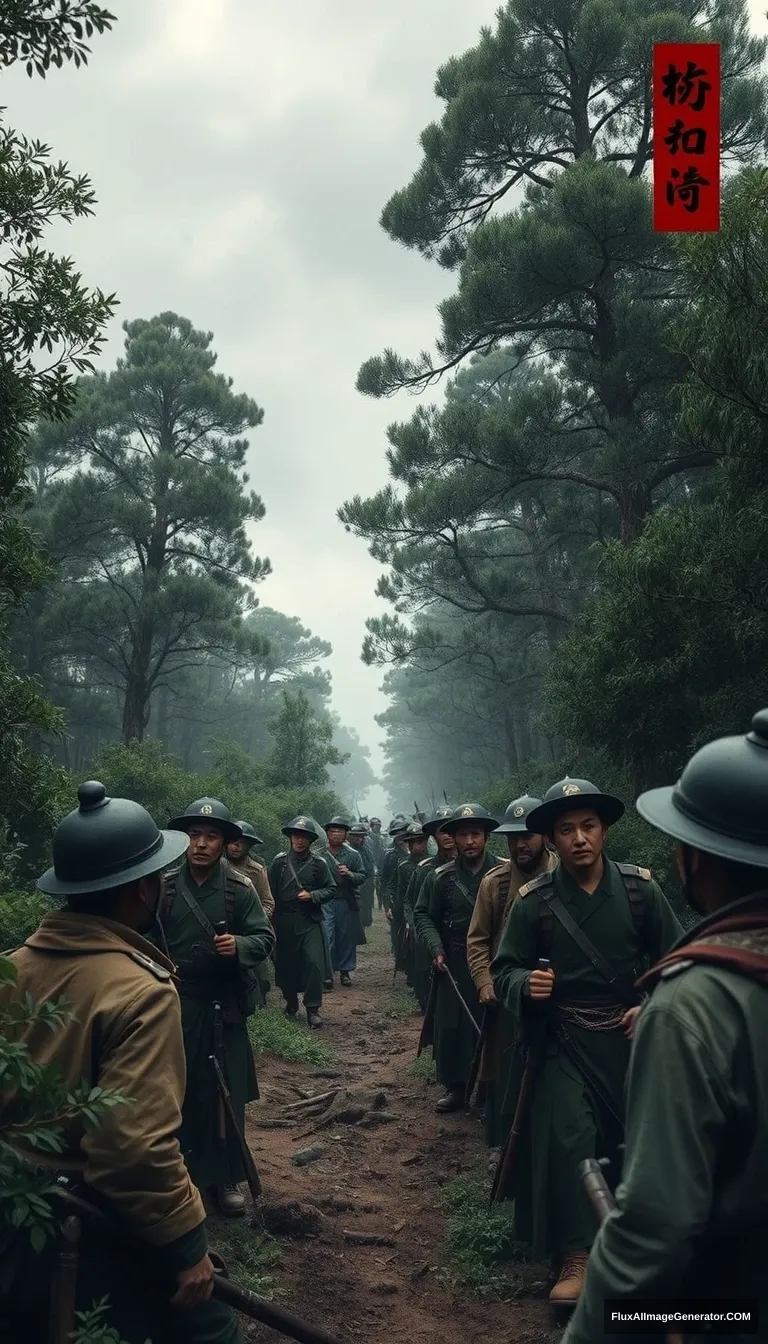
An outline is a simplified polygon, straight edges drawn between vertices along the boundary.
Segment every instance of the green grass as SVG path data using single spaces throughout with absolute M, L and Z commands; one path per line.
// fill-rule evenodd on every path
M 280 1250 L 276 1242 L 268 1234 L 253 1227 L 248 1218 L 236 1224 L 228 1220 L 210 1217 L 208 1221 L 209 1238 L 212 1249 L 220 1254 L 226 1262 L 230 1278 L 235 1282 L 264 1298 L 281 1296 L 272 1272 L 280 1261 Z
M 419 1014 L 418 1003 L 410 990 L 402 985 L 386 991 L 376 1002 L 376 1007 L 389 1017 L 400 1018 L 408 1018 Z
M 365 930 L 366 944 L 364 948 L 358 949 L 358 955 L 364 958 L 367 951 L 382 953 L 391 951 L 391 941 L 388 923 L 383 922 L 383 917 L 377 912 L 374 917 L 374 924 Z
M 425 1052 L 419 1057 L 412 1060 L 406 1067 L 406 1071 L 409 1076 L 426 1081 L 431 1082 L 436 1081 L 436 1069 L 434 1060 L 430 1054 Z
M 443 1250 L 448 1277 L 452 1284 L 483 1297 L 513 1297 L 541 1290 L 546 1271 L 525 1258 L 524 1249 L 516 1242 L 512 1203 L 490 1206 L 491 1176 L 483 1164 L 447 1183 L 441 1190 L 441 1201 L 447 1216 L 447 1227 Z
M 280 1009 L 266 1008 L 252 1015 L 247 1022 L 251 1042 L 255 1050 L 273 1055 L 284 1060 L 322 1067 L 332 1064 L 337 1060 L 333 1050 L 310 1031 L 305 1021 L 287 1019 Z

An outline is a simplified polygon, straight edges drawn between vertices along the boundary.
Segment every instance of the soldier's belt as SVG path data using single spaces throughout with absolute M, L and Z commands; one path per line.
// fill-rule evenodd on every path
M 589 1030 L 604 1031 L 617 1029 L 621 1024 L 627 1010 L 625 1006 L 609 998 L 586 998 L 554 1002 L 556 1020 Z

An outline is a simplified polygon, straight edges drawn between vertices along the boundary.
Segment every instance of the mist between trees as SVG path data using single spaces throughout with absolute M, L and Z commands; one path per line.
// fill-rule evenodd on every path
M 640 789 L 675 780 L 692 750 L 711 737 L 738 731 L 768 699 L 768 463 L 768 177 L 765 171 L 767 108 L 764 41 L 751 37 L 745 4 L 599 4 L 511 0 L 472 49 L 439 69 L 434 89 L 445 110 L 421 135 L 422 161 L 411 181 L 387 202 L 380 221 L 391 238 L 456 276 L 454 294 L 440 305 L 435 353 L 406 357 L 390 349 L 361 365 L 358 390 L 379 399 L 406 389 L 422 394 L 416 412 L 388 429 L 389 484 L 374 497 L 349 499 L 338 515 L 384 567 L 378 590 L 390 613 L 369 621 L 363 658 L 385 669 L 388 778 L 393 797 L 477 798 L 500 810 L 517 794 L 540 791 L 565 774 L 590 777 L 632 802 Z M 720 234 L 663 235 L 652 232 L 650 86 L 652 43 L 685 40 L 721 43 L 724 200 Z M 634 818 L 616 830 L 611 853 L 669 869 L 667 846 Z

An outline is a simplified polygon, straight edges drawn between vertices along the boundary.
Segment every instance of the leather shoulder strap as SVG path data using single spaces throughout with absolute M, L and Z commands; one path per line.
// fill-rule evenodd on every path
M 171 982 L 173 979 L 172 973 L 152 960 L 137 950 L 126 948 L 125 950 L 132 960 L 137 964 L 149 972 L 157 979 L 162 982 Z
M 557 895 L 541 893 L 539 899 L 548 906 L 554 916 L 605 981 L 618 999 L 629 1007 L 634 1007 L 638 1002 L 638 996 L 625 984 L 575 921 Z
M 629 900 L 632 916 L 638 935 L 642 938 L 645 928 L 647 912 L 647 905 L 641 883 L 649 883 L 653 879 L 650 870 L 626 863 L 617 863 L 616 866 L 621 876 Z

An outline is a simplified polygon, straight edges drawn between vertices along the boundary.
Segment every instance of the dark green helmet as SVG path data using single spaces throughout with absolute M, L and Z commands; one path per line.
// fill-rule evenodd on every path
M 249 847 L 254 844 L 263 845 L 263 841 L 258 835 L 253 826 L 243 820 L 239 820 L 234 823 L 240 830 L 242 834 L 242 838 Z
M 590 809 L 595 811 L 605 825 L 610 826 L 619 820 L 625 811 L 624 804 L 617 798 L 603 792 L 587 780 L 565 778 L 548 789 L 541 804 L 527 816 L 527 831 L 537 834 L 551 835 L 555 820 L 568 811 Z
M 448 805 L 437 809 L 431 818 L 423 824 L 422 828 L 425 833 L 429 835 L 433 835 L 444 828 L 445 823 L 453 816 L 454 809 Z
M 453 810 L 447 822 L 443 824 L 441 830 L 453 835 L 461 825 L 473 822 L 490 832 L 497 828 L 498 823 L 484 807 L 474 804 L 464 804 Z
M 330 828 L 334 827 L 342 829 L 349 833 L 352 824 L 344 817 L 337 815 L 328 822 L 325 827 L 326 832 Z
M 407 828 L 404 834 L 404 839 L 408 842 L 413 841 L 427 837 L 421 823 L 413 821 Z
M 404 832 L 407 828 L 409 823 L 404 816 L 396 816 L 390 823 L 388 830 L 389 835 L 392 836 Z
M 754 714 L 751 731 L 747 735 L 721 738 L 707 744 L 693 755 L 675 786 L 658 788 L 643 793 L 637 800 L 636 809 L 647 822 L 678 841 L 712 855 L 741 864 L 760 868 L 768 866 L 768 708 Z
M 497 828 L 496 833 L 503 833 L 514 834 L 529 833 L 527 822 L 528 815 L 535 809 L 541 806 L 541 800 L 528 795 L 524 795 L 512 801 L 506 809 L 503 822 Z
M 351 826 L 349 830 L 349 836 L 366 837 L 368 834 L 368 829 L 363 823 L 358 823 Z
M 293 833 L 308 835 L 313 841 L 319 839 L 318 829 L 314 819 L 305 814 L 298 816 L 281 829 L 283 835 L 289 836 Z
M 219 830 L 227 843 L 242 838 L 241 831 L 233 820 L 230 811 L 218 800 L 211 797 L 203 797 L 190 804 L 184 813 L 168 822 L 168 829 L 188 832 L 196 824 L 207 824 Z
M 131 800 L 107 797 L 105 786 L 97 781 L 89 781 L 78 788 L 79 807 L 64 818 L 55 831 L 53 839 L 53 865 L 37 882 L 38 889 L 50 895 L 86 894 L 109 890 L 151 875 L 169 866 L 185 852 L 189 838 L 172 830 L 160 831 L 146 809 Z
M 381 819 L 375 816 L 369 819 L 371 825 L 376 824 L 381 825 Z

